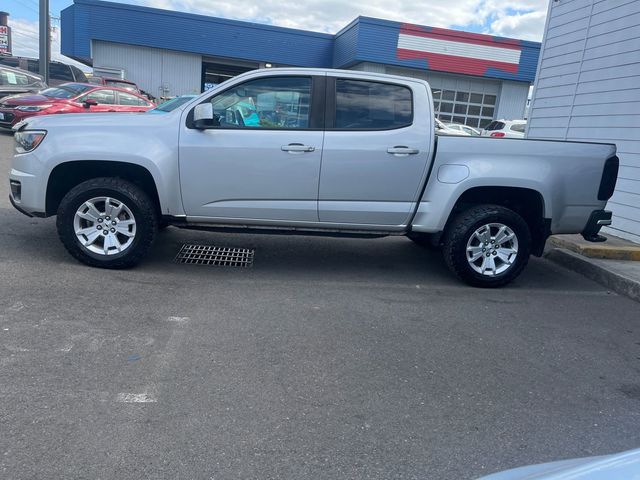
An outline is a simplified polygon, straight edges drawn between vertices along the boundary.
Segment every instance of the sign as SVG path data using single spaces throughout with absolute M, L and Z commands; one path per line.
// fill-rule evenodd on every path
M 10 29 L 8 26 L 4 26 L 0 25 L 0 52 L 7 53 L 11 51 L 10 46 Z
M 521 56 L 521 46 L 519 40 L 501 39 L 486 35 L 454 31 L 438 28 L 428 28 L 415 25 L 404 24 L 400 30 L 397 45 L 397 57 L 404 60 L 413 59 L 423 59 L 427 61 L 429 69 L 449 72 L 483 76 L 491 68 L 513 74 L 518 73 Z

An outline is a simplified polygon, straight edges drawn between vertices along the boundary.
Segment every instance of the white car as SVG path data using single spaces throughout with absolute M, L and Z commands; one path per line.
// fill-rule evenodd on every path
M 463 124 L 455 123 L 447 123 L 446 126 L 447 127 L 451 129 L 455 130 L 459 132 L 463 132 L 471 136 L 479 136 L 481 135 L 481 131 L 472 127 Z
M 527 124 L 526 120 L 495 120 L 482 130 L 482 136 L 485 136 L 497 138 L 524 138 L 526 125 Z
M 443 123 L 439 119 L 435 118 L 435 130 L 436 134 L 441 135 L 465 136 L 470 136 L 470 133 L 465 132 L 457 129 L 453 129 Z

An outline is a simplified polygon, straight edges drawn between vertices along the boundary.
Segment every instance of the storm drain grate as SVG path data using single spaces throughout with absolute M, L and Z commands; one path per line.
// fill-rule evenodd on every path
M 201 245 L 184 244 L 175 259 L 176 263 L 187 264 L 237 267 L 251 267 L 253 263 L 255 249 L 221 247 Z

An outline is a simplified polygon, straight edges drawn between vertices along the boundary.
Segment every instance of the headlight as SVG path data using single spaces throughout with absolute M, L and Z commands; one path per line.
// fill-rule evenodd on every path
M 24 131 L 19 131 L 14 134 L 14 138 L 16 143 L 16 153 L 25 153 L 33 151 L 42 141 L 46 135 L 46 131 L 42 130 L 22 130 Z
M 28 105 L 24 105 L 16 107 L 16 111 L 17 110 L 25 112 L 36 112 L 44 110 L 53 106 L 54 105 L 48 104 L 44 104 L 46 105 L 40 105 L 34 106 Z

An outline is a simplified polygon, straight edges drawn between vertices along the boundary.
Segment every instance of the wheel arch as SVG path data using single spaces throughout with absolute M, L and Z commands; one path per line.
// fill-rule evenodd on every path
M 62 199 L 72 188 L 86 180 L 99 177 L 117 177 L 131 182 L 145 191 L 156 207 L 157 211 L 161 213 L 161 205 L 156 182 L 151 172 L 145 167 L 134 163 L 115 161 L 81 160 L 75 160 L 58 164 L 54 167 L 49 176 L 47 183 L 45 206 L 47 216 L 55 215 Z
M 542 193 L 534 189 L 523 187 L 495 186 L 476 186 L 468 189 L 461 193 L 450 212 L 445 230 L 455 216 L 471 207 L 486 204 L 499 205 L 512 210 L 519 214 L 525 221 L 529 227 L 532 239 L 532 253 L 537 256 L 541 256 L 547 239 L 550 234 L 551 219 L 546 217 L 545 201 Z

